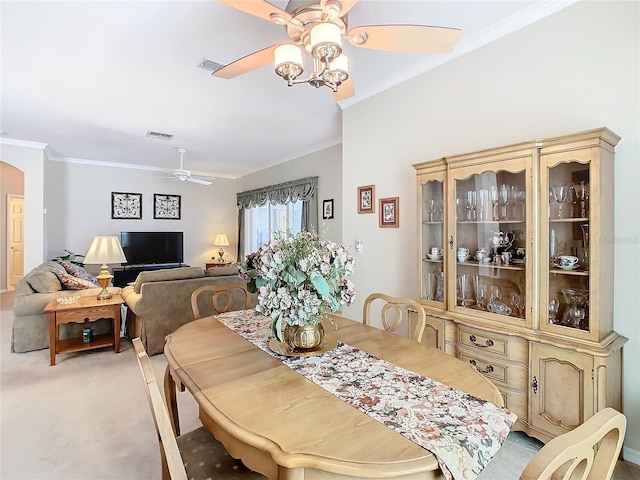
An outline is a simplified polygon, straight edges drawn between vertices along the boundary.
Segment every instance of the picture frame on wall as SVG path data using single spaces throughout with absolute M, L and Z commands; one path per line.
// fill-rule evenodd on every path
M 142 194 L 140 193 L 112 192 L 111 201 L 111 219 L 142 219 Z
M 375 185 L 359 186 L 358 189 L 358 214 L 375 213 Z
M 379 227 L 384 228 L 399 228 L 399 197 L 389 197 L 379 199 Z
M 323 200 L 323 219 L 333 219 L 334 217 L 333 211 L 334 203 L 333 199 Z
M 154 194 L 154 219 L 163 219 L 180 220 L 181 216 L 181 195 L 158 194 Z

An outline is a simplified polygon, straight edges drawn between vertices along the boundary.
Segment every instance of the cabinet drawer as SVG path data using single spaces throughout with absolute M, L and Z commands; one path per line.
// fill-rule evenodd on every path
M 508 409 L 517 415 L 519 420 L 528 425 L 528 395 L 522 392 L 518 392 L 499 388 L 500 393 L 503 399 L 504 407 Z
M 56 313 L 56 319 L 58 324 L 70 323 L 72 322 L 81 323 L 87 318 L 92 321 L 101 318 L 113 318 L 114 307 L 111 304 L 106 306 L 98 306 L 94 307 L 68 311 L 61 311 Z
M 493 358 L 484 357 L 473 352 L 468 352 L 464 350 L 459 350 L 458 357 L 459 359 L 476 367 L 478 371 L 484 375 L 498 386 L 507 386 L 510 388 L 520 390 L 524 392 L 528 392 L 528 369 L 526 366 L 513 364 Z
M 470 328 L 463 326 L 459 326 L 458 331 L 458 343 L 462 346 L 466 346 L 478 352 L 488 353 L 492 355 L 496 355 L 512 361 L 524 364 L 528 364 L 528 342 L 522 338 L 516 337 L 512 337 Z

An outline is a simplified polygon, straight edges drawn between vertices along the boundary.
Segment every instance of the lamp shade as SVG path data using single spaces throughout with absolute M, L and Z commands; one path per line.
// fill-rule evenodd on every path
M 290 44 L 284 44 L 277 47 L 274 51 L 274 65 L 277 71 L 279 66 L 285 65 L 292 64 L 300 68 L 300 70 L 303 70 L 303 65 L 302 54 L 301 50 L 298 46 Z
M 119 240 L 117 236 L 95 236 L 93 239 L 85 256 L 84 263 L 89 264 L 125 263 L 127 261 Z
M 229 246 L 229 242 L 228 238 L 226 234 L 217 234 L 215 237 L 213 245 L 216 246 Z

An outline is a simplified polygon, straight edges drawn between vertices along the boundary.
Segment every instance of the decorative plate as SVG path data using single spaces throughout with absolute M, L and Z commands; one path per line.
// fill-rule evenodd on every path
M 269 349 L 275 353 L 284 356 L 301 357 L 321 355 L 332 350 L 337 347 L 338 341 L 330 336 L 325 334 L 325 344 L 319 349 L 304 351 L 292 351 L 289 346 L 279 341 L 275 338 L 271 338 L 268 343 Z

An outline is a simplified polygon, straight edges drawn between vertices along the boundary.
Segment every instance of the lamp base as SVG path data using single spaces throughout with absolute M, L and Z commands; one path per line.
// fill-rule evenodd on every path
M 99 284 L 102 288 L 97 297 L 98 300 L 106 300 L 112 297 L 112 294 L 107 290 L 107 286 L 111 283 L 113 276 L 108 273 L 104 268 L 96 278 Z

